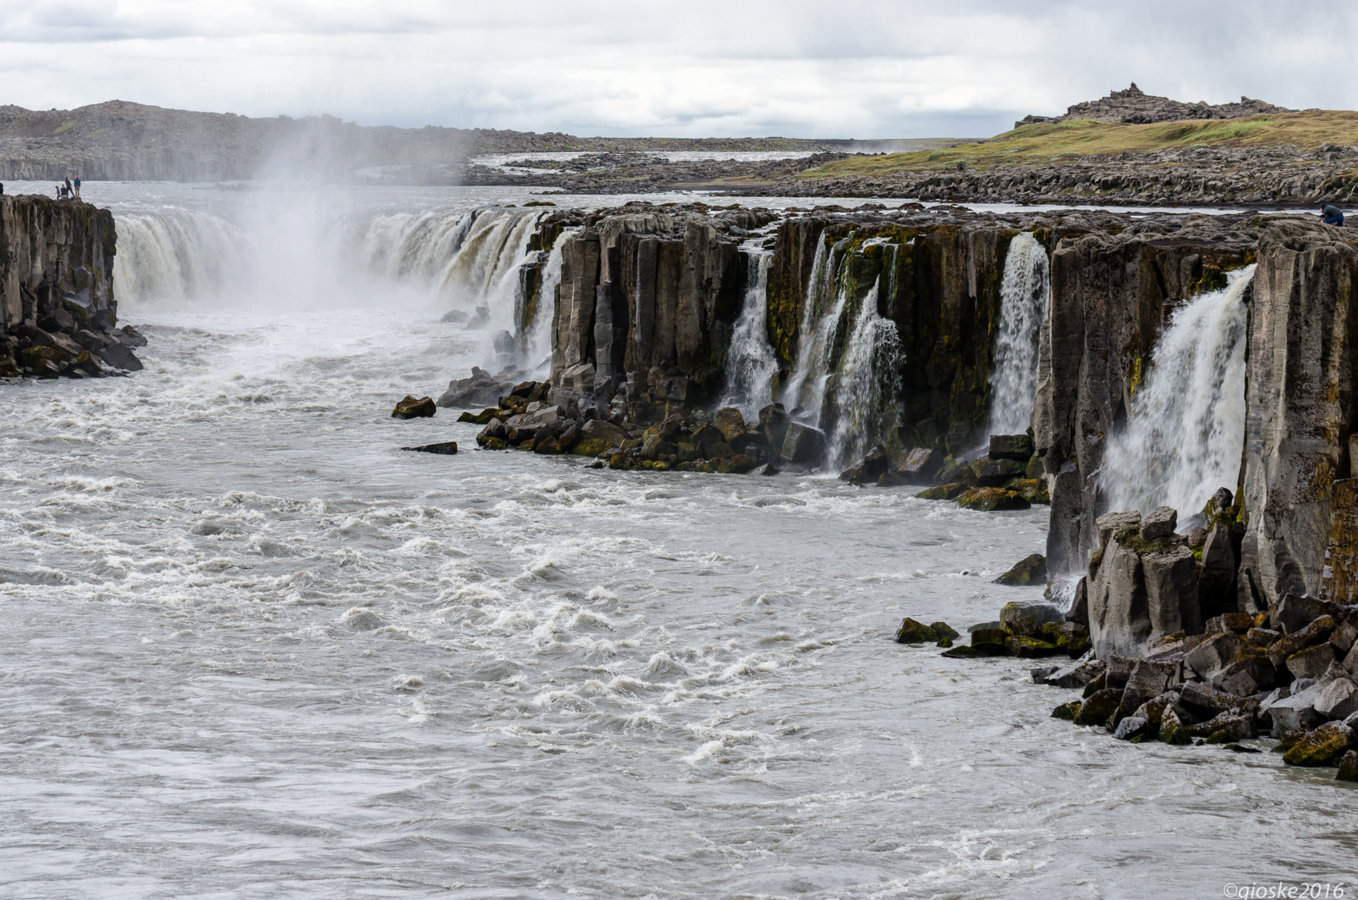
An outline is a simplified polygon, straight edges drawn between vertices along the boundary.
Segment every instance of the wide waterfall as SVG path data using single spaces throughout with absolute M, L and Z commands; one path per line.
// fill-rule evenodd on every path
M 1251 286 L 1255 266 L 1230 273 L 1226 288 L 1200 295 L 1177 311 L 1156 344 L 1145 383 L 1137 390 L 1127 428 L 1109 442 L 1099 477 L 1107 510 L 1146 510 L 1165 504 L 1189 515 L 1200 511 L 1217 488 L 1236 486 L 1244 436 L 1245 406 L 1246 292 Z
M 1030 232 L 1016 235 L 1010 244 L 1001 283 L 1001 321 L 996 343 L 991 396 L 990 434 L 1010 434 L 1023 432 L 1029 427 L 1035 396 L 1039 331 L 1050 305 L 1049 263 L 1046 250 Z
M 773 349 L 769 343 L 767 329 L 767 279 L 772 252 L 756 246 L 747 245 L 744 249 L 748 268 L 748 283 L 740 315 L 734 327 L 726 368 L 726 390 L 721 405 L 739 407 L 748 419 L 770 401 L 777 363 Z
M 117 294 L 125 312 L 135 311 L 144 304 L 171 302 L 190 297 L 212 297 L 239 285 L 246 270 L 246 236 L 241 229 L 221 217 L 176 207 L 166 207 L 150 212 L 121 213 L 116 217 L 118 251 L 115 257 L 114 276 Z

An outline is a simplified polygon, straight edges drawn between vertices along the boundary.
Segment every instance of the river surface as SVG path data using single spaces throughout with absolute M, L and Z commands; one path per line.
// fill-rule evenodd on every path
M 1046 510 L 987 514 L 817 476 L 758 477 L 589 470 L 581 459 L 483 451 L 448 409 L 425 421 L 389 418 L 403 393 L 432 394 L 485 359 L 485 336 L 439 318 L 463 299 L 353 257 L 336 264 L 324 216 L 292 221 L 299 197 L 241 219 L 261 194 L 174 186 L 85 185 L 91 200 L 107 187 L 119 221 L 188 209 L 229 222 L 241 241 L 284 219 L 290 243 L 271 238 L 226 268 L 199 259 L 192 293 L 120 297 L 120 318 L 146 333 L 145 370 L 123 379 L 0 383 L 0 897 L 706 898 L 727 897 L 1215 897 L 1232 884 L 1354 881 L 1354 790 L 1320 773 L 1284 769 L 1276 754 L 1122 743 L 1049 717 L 1073 693 L 1031 684 L 1022 660 L 944 660 L 936 648 L 896 646 L 890 638 L 903 615 L 965 627 L 1042 591 L 991 584 L 1013 562 L 1044 547 Z M 522 193 L 442 189 L 381 192 L 345 200 L 348 231 L 376 241 L 375 216 L 447 216 Z M 402 452 L 399 447 L 453 438 L 463 449 L 452 457 Z M 120 241 L 121 267 L 149 266 L 147 244 Z

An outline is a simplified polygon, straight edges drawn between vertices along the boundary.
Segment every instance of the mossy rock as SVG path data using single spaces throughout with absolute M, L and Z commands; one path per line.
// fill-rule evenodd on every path
M 1099 691 L 1104 690 L 1107 686 L 1107 675 L 1105 671 L 1099 675 L 1092 681 L 1083 688 L 1082 697 L 1086 699 Z
M 1057 706 L 1052 711 L 1051 716 L 1061 720 L 1074 722 L 1078 716 L 1082 706 L 1082 701 L 1074 700 Z
M 905 617 L 895 633 L 895 642 L 903 644 L 916 644 L 933 643 L 939 641 L 939 636 L 933 628 L 909 617 Z
M 476 439 L 478 444 L 483 448 L 489 450 L 508 450 L 508 443 L 503 439 L 495 437 L 479 436 Z
M 437 409 L 434 400 L 429 397 L 416 398 L 408 394 L 396 404 L 391 414 L 393 418 L 408 419 L 422 417 L 431 417 L 435 415 Z
M 1016 478 L 1006 486 L 1010 490 L 1015 492 L 1031 503 L 1046 505 L 1050 505 L 1051 501 L 1048 486 L 1046 480 L 1042 478 Z
M 1339 760 L 1339 768 L 1336 778 L 1343 781 L 1358 782 L 1358 751 L 1350 750 Z
M 933 486 L 915 494 L 919 498 L 929 500 L 953 500 L 969 489 L 968 484 L 961 482 L 952 482 Z
M 1043 658 L 1056 655 L 1060 655 L 1065 652 L 1055 644 L 1037 638 L 1020 635 L 1011 635 L 1006 638 L 1005 644 L 1012 655 L 1022 658 Z
M 457 421 L 460 423 L 469 423 L 481 425 L 487 424 L 491 419 L 499 416 L 501 411 L 497 408 L 487 408 L 479 413 L 473 413 L 469 411 L 465 411 L 459 415 Z
M 1031 504 L 1018 493 L 1001 488 L 976 487 L 966 491 L 957 497 L 958 505 L 964 508 L 981 511 L 995 511 L 1028 509 Z
M 1007 655 L 988 652 L 986 648 L 974 646 L 960 645 L 945 650 L 941 655 L 948 658 L 974 659 L 981 658 L 989 658 L 998 655 Z
M 1010 586 L 1028 586 L 1038 584 L 1045 584 L 1047 580 L 1047 572 L 1045 555 L 1035 553 L 1024 558 L 995 580 L 995 583 Z
M 1335 765 L 1350 749 L 1351 732 L 1348 728 L 1338 723 L 1328 723 L 1299 737 L 1284 754 L 1284 763 L 1295 766 L 1312 767 Z
M 1078 725 L 1106 726 L 1118 708 L 1122 697 L 1122 691 L 1115 689 L 1104 689 L 1096 692 L 1084 700 L 1074 721 Z
M 1160 726 L 1159 737 L 1162 742 L 1172 745 L 1181 746 L 1192 744 L 1192 735 L 1173 710 L 1169 709 L 1163 712 Z

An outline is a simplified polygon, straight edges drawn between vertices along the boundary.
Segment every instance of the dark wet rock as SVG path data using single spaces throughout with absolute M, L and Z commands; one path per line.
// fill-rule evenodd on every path
M 1016 435 L 991 435 L 989 441 L 988 456 L 993 460 L 1010 460 L 1025 463 L 1034 455 L 1034 444 L 1031 436 L 1025 433 Z
M 1069 689 L 1082 688 L 1091 683 L 1104 674 L 1107 665 L 1097 660 L 1080 660 L 1054 670 L 1041 679 L 1042 683 Z
M 1047 633 L 1043 626 L 1064 624 L 1064 615 L 1060 608 L 1050 603 L 1035 600 L 1031 601 L 1012 601 L 1005 604 L 1000 613 L 1000 627 L 1008 634 L 1035 637 L 1045 637 Z
M 784 459 L 793 464 L 817 465 L 824 459 L 826 451 L 826 434 L 818 429 L 793 422 L 789 422 L 786 427 L 786 432 L 781 445 L 781 453 Z
M 931 500 L 953 500 L 969 490 L 971 486 L 961 482 L 953 482 L 936 485 L 919 492 L 916 496 L 922 499 Z
M 1047 575 L 1045 557 L 1040 554 L 1032 554 L 1020 561 L 996 579 L 994 583 L 1011 586 L 1027 586 L 1046 583 Z
M 981 511 L 1018 510 L 1030 508 L 1030 503 L 1016 492 L 994 487 L 975 487 L 967 490 L 956 496 L 958 505 L 964 508 Z M 930 492 L 926 491 L 921 496 Z
M 397 403 L 391 414 L 393 418 L 408 419 L 422 417 L 433 417 L 436 412 L 435 402 L 429 397 L 418 398 L 408 395 Z
M 1340 759 L 1338 763 L 1338 771 L 1336 777 L 1337 780 L 1352 782 L 1358 782 L 1358 751 L 1352 750 L 1348 750 Z
M 418 446 L 402 447 L 402 451 L 410 451 L 446 455 L 456 454 L 458 451 L 458 446 L 456 442 L 452 441 L 445 441 Z
M 1358 686 L 1351 678 L 1337 677 L 1324 683 L 1315 697 L 1314 708 L 1318 714 L 1333 720 L 1342 720 L 1358 712 Z
M 1145 718 L 1134 716 L 1129 716 L 1122 719 L 1117 725 L 1113 733 L 1114 739 L 1138 743 L 1153 739 L 1159 730 L 1156 724 Z
M 1287 669 L 1295 679 L 1312 678 L 1318 678 L 1324 675 L 1335 662 L 1335 654 L 1332 646 L 1327 643 L 1322 643 L 1301 650 L 1287 657 L 1285 664 Z
M 451 381 L 447 390 L 437 399 L 437 406 L 457 408 L 485 407 L 498 403 L 500 398 L 509 392 L 516 380 L 515 375 L 507 373 L 501 376 L 494 376 L 482 369 L 474 366 L 469 377 Z
M 1082 701 L 1076 700 L 1061 704 L 1054 708 L 1051 717 L 1059 719 L 1073 722 L 1078 718 L 1082 705 Z
M 1340 723 L 1330 722 L 1302 735 L 1296 739 L 1285 753 L 1283 759 L 1286 764 L 1295 766 L 1312 767 L 1336 765 L 1340 759 L 1355 747 L 1355 734 L 1349 727 Z
M 940 470 L 942 463 L 942 454 L 935 448 L 922 448 L 916 447 L 907 449 L 891 458 L 895 472 L 905 483 L 917 484 L 929 482 Z
M 926 625 L 906 616 L 897 630 L 895 637 L 896 643 L 910 644 L 950 642 L 960 634 L 943 622 L 937 622 Z
M 971 470 L 975 483 L 984 487 L 999 487 L 1005 485 L 1015 479 L 1026 476 L 1026 466 L 1013 460 L 1005 459 L 980 459 L 971 464 Z
M 1074 720 L 1077 725 L 1083 725 L 1106 726 L 1117 710 L 1122 698 L 1122 690 L 1107 688 L 1098 691 L 1084 699 L 1079 712 Z
M 858 462 L 843 471 L 840 475 L 840 479 L 856 485 L 876 484 L 882 476 L 887 475 L 890 465 L 890 461 L 884 448 L 879 445 L 874 447 Z

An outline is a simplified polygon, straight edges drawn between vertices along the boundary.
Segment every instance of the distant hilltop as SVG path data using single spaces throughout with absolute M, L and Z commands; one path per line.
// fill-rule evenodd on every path
M 1030 115 L 1015 123 L 1016 128 L 1031 124 L 1048 123 L 1077 119 L 1088 119 L 1107 123 L 1146 124 L 1168 121 L 1239 118 L 1263 114 L 1296 112 L 1290 109 L 1242 96 L 1240 102 L 1212 105 L 1200 101 L 1192 103 L 1146 94 L 1133 81 L 1127 89 L 1110 93 L 1107 97 L 1070 106 L 1064 115 L 1054 117 Z
M 69 110 L 35 111 L 12 105 L 0 105 L 0 180 L 53 180 L 80 173 L 85 180 L 217 181 L 272 177 L 342 181 L 354 179 L 356 170 L 366 170 L 360 178 L 428 184 L 461 183 L 464 158 L 481 153 L 515 152 L 667 150 L 823 151 L 847 149 L 851 141 L 799 140 L 775 137 L 720 139 L 585 138 L 563 134 L 441 127 L 405 128 L 364 126 L 329 116 L 254 118 L 234 114 L 188 111 L 115 100 Z

